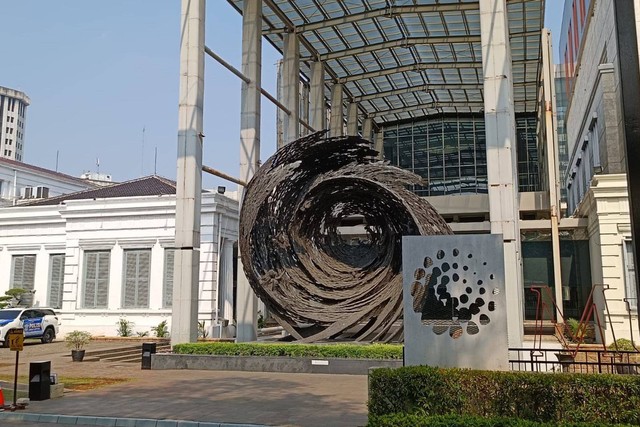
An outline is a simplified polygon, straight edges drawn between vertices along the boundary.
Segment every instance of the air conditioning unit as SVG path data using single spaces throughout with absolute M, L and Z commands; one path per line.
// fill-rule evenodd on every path
M 48 198 L 49 196 L 49 187 L 39 186 L 37 187 L 36 188 L 36 197 L 39 198 Z
M 23 197 L 24 199 L 28 199 L 32 198 L 34 194 L 33 189 L 33 187 L 24 187 L 23 192 Z

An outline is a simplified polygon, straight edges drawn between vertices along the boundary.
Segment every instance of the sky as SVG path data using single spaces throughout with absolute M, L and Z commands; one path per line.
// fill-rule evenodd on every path
M 3 18 L 0 29 L 0 85 L 23 91 L 31 98 L 31 104 L 27 109 L 24 162 L 55 170 L 76 176 L 88 171 L 112 174 L 114 181 L 123 181 L 155 173 L 172 179 L 176 176 L 179 63 L 180 0 L 20 0 L 0 0 Z M 237 177 L 239 172 L 240 80 L 208 56 L 205 63 L 204 142 L 203 163 Z M 206 45 L 237 68 L 241 68 L 241 16 L 224 0 L 208 0 L 206 16 Z M 261 151 L 263 162 L 275 151 L 275 107 L 263 97 Z M 263 41 L 262 87 L 275 95 L 276 67 L 280 54 L 269 44 Z M 545 25 L 553 31 L 555 50 L 562 18 L 563 0 L 547 0 Z M 203 185 L 209 189 L 222 184 L 235 191 L 235 185 L 203 173 Z

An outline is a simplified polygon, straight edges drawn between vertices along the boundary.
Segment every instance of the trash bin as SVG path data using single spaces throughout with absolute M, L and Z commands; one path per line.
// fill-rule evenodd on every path
M 29 399 L 33 401 L 40 401 L 50 399 L 50 387 L 51 365 L 51 361 L 40 361 L 36 362 L 31 362 L 29 372 Z
M 151 369 L 151 355 L 156 353 L 156 343 L 153 342 L 149 343 L 142 343 L 142 364 L 141 369 Z

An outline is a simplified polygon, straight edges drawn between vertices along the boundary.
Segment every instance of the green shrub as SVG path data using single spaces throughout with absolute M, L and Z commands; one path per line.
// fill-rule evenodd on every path
M 118 336 L 125 337 L 130 337 L 134 334 L 133 328 L 135 323 L 124 318 L 120 318 L 116 324 L 117 328 L 117 332 Z
M 169 330 L 167 324 L 167 320 L 162 320 L 157 326 L 153 327 L 151 327 L 151 329 L 154 333 L 156 337 L 161 338 L 165 338 L 169 336 Z
M 634 347 L 632 342 L 628 339 L 620 338 L 615 341 L 615 342 L 608 346 L 608 349 L 612 351 L 637 351 Z
M 394 414 L 389 415 L 370 417 L 368 427 L 597 427 L 606 427 L 623 426 L 619 424 L 588 423 L 542 422 L 538 422 L 513 418 L 496 417 L 490 418 L 486 418 L 474 416 L 460 416 L 456 415 L 434 416 L 424 416 L 413 414 Z
M 348 358 L 373 359 L 402 359 L 402 345 L 376 344 L 365 345 L 343 344 L 322 345 L 302 344 L 263 344 L 214 342 L 212 343 L 199 343 L 177 344 L 173 347 L 173 352 L 179 354 L 221 355 L 232 356 L 278 356 L 301 357 Z
M 540 422 L 561 422 L 626 423 L 640 424 L 640 377 L 602 374 L 575 374 L 477 371 L 457 369 L 442 369 L 424 366 L 393 369 L 376 369 L 369 375 L 369 414 L 373 417 L 398 413 L 433 415 L 458 415 L 517 418 Z
M 200 338 L 204 339 L 208 337 L 208 330 L 207 332 L 205 321 L 203 320 L 204 321 L 199 321 L 197 326 L 198 332 L 198 338 Z

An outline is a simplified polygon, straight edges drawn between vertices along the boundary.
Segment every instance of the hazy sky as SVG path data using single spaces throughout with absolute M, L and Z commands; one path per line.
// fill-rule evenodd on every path
M 122 181 L 154 173 L 154 153 L 157 147 L 157 174 L 174 179 L 176 174 L 180 0 L 56 0 L 0 0 L 3 19 L 0 30 L 0 85 L 24 91 L 32 100 L 27 112 L 24 161 L 51 169 L 56 167 L 56 154 L 59 153 L 58 171 L 76 176 L 86 171 L 96 171 L 96 159 L 100 158 L 100 172 L 113 174 L 114 180 Z M 211 59 L 207 57 L 205 87 L 205 128 L 204 163 L 238 177 L 239 152 L 240 80 Z M 241 16 L 224 0 L 209 0 L 207 4 L 206 45 L 240 69 L 241 43 Z M 275 108 L 263 97 L 261 156 L 265 161 L 275 150 Z M 275 64 L 280 56 L 266 41 L 263 45 L 263 87 L 275 95 Z M 553 32 L 556 41 L 562 17 L 563 0 L 547 0 L 547 25 Z M 210 187 L 223 182 L 207 176 L 203 184 Z M 225 183 L 231 190 L 236 185 Z

